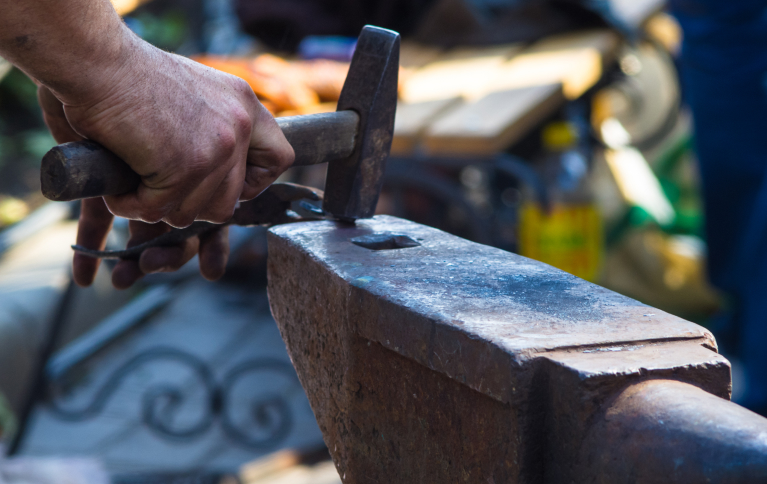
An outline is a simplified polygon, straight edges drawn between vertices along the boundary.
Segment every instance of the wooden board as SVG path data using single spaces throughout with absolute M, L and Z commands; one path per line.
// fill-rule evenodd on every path
M 619 37 L 607 28 L 548 37 L 522 50 L 519 44 L 482 48 L 463 48 L 451 50 L 413 73 L 403 81 L 400 91 L 401 103 L 395 128 L 394 153 L 405 153 L 422 143 L 430 152 L 444 154 L 489 154 L 506 148 L 518 140 L 543 119 L 569 99 L 576 99 L 597 83 L 603 74 L 604 67 L 616 59 L 619 46 Z M 465 105 L 449 104 L 450 110 L 438 102 L 463 98 Z
M 485 85 L 488 80 L 494 78 L 499 68 L 512 56 L 520 51 L 522 47 L 519 43 L 480 48 L 459 48 L 446 52 L 435 61 L 418 70 L 405 79 L 400 89 L 400 99 L 406 103 L 415 103 L 460 97 L 474 99 L 486 94 Z
M 492 93 L 477 101 L 466 104 L 452 111 L 432 124 L 427 130 L 424 141 L 424 145 L 429 153 L 452 154 L 479 154 L 488 155 L 504 150 L 522 137 L 538 123 L 559 108 L 564 101 L 562 86 L 558 84 L 534 86 Z
M 607 30 L 595 30 L 554 36 L 539 41 L 503 65 L 497 72 L 493 80 L 488 83 L 487 91 L 491 92 L 539 85 L 562 84 L 564 94 L 567 99 L 576 99 L 595 84 L 602 76 L 604 66 L 615 58 L 618 46 L 618 37 L 614 32 Z
M 400 67 L 407 69 L 417 69 L 437 60 L 443 54 L 443 50 L 439 48 L 412 42 L 403 41 L 400 50 Z
M 435 120 L 464 103 L 461 98 L 446 99 L 409 104 L 398 103 L 394 129 L 394 136 L 391 150 L 392 154 L 404 154 L 413 150 L 429 125 Z

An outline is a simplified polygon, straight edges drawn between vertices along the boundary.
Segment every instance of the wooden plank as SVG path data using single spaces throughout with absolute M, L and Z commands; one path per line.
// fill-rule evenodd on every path
M 401 45 L 400 54 L 400 67 L 407 69 L 417 69 L 437 60 L 443 54 L 443 50 L 435 47 L 412 42 L 403 41 Z
M 404 154 L 412 151 L 430 124 L 440 117 L 455 109 L 463 103 L 462 98 L 452 98 L 411 104 L 401 103 L 398 106 L 395 121 L 393 142 L 391 152 L 395 154 Z
M 479 48 L 458 48 L 447 52 L 435 61 L 418 70 L 405 79 L 400 89 L 400 99 L 407 103 L 415 103 L 460 97 L 475 99 L 481 97 L 486 93 L 484 89 L 488 80 L 493 79 L 502 65 L 523 47 L 519 44 L 507 44 L 507 45 Z
M 456 49 L 446 53 L 434 62 L 418 70 L 405 80 L 400 91 L 402 103 L 395 133 L 394 152 L 402 153 L 412 150 L 422 137 L 428 151 L 436 153 L 487 154 L 507 147 L 523 136 L 538 122 L 567 100 L 578 98 L 601 78 L 604 66 L 615 59 L 619 45 L 617 34 L 609 30 L 600 29 L 553 36 L 542 40 L 521 51 L 519 44 L 479 49 Z M 436 101 L 452 98 L 465 98 L 467 103 L 459 109 L 440 109 Z
M 596 30 L 552 36 L 536 43 L 503 65 L 497 72 L 493 80 L 489 82 L 486 88 L 488 92 L 499 91 L 539 85 L 562 84 L 564 94 L 567 99 L 576 99 L 595 84 L 602 76 L 604 66 L 615 58 L 619 44 L 617 34 L 609 30 Z
M 326 448 L 323 446 L 317 449 L 301 450 L 288 448 L 273 453 L 243 465 L 240 469 L 239 480 L 242 484 L 274 484 L 278 483 L 293 484 L 341 484 L 340 479 Z
M 564 101 L 561 84 L 534 86 L 492 93 L 477 101 L 463 105 L 433 123 L 425 134 L 424 145 L 429 153 L 456 154 L 492 154 L 502 150 L 516 142 L 538 123 L 557 109 Z

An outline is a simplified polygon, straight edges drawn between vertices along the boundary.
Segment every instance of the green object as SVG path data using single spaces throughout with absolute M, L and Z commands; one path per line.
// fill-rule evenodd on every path
M 675 216 L 672 223 L 659 227 L 664 233 L 679 235 L 694 235 L 703 238 L 704 234 L 704 220 L 700 190 L 695 181 L 685 176 L 685 170 L 689 171 L 694 155 L 694 140 L 692 135 L 685 135 L 660 155 L 652 165 L 653 171 L 660 183 L 662 189 L 675 211 Z M 623 217 L 606 230 L 606 243 L 608 247 L 614 246 L 629 229 L 653 225 L 658 226 L 657 222 L 644 210 L 640 207 L 632 206 L 627 209 Z

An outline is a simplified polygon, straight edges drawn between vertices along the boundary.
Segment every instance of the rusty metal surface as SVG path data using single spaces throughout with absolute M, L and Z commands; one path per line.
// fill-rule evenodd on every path
M 575 482 L 612 484 L 635 483 L 653 484 L 678 483 L 767 483 L 767 419 L 688 384 L 666 380 L 651 380 L 628 387 L 600 412 L 583 443 L 574 474 Z
M 338 219 L 350 221 L 373 216 L 381 189 L 386 159 L 389 154 L 392 141 L 397 98 L 400 38 L 396 32 L 367 25 L 361 33 L 337 107 L 338 111 L 351 110 L 359 114 L 360 120 L 357 146 L 353 154 L 345 160 L 339 160 L 329 165 L 326 179 L 324 209 Z
M 716 352 L 716 343 L 706 329 L 568 275 L 549 266 L 400 219 L 380 216 L 350 226 L 332 222 L 309 222 L 271 228 L 269 238 L 269 293 L 273 313 L 338 469 L 345 483 L 390 482 L 442 483 L 447 482 L 538 483 L 587 482 L 595 467 L 584 468 L 586 438 L 612 430 L 599 424 L 611 420 L 602 413 L 624 389 L 648 380 L 667 379 L 695 384 L 709 398 L 721 403 L 719 413 L 740 409 L 730 402 L 730 364 Z M 420 246 L 373 251 L 353 244 L 352 239 L 380 232 L 409 236 Z M 676 419 L 695 411 L 692 403 Z M 627 482 L 661 482 L 649 479 L 632 480 L 630 473 Z M 608 450 L 594 446 L 594 455 Z
M 694 340 L 677 341 L 566 349 L 546 353 L 535 383 L 534 397 L 540 404 L 539 427 L 545 430 L 545 436 L 541 442 L 544 482 L 636 482 L 699 482 L 694 480 L 666 480 L 662 473 L 659 481 L 631 480 L 631 473 L 625 475 L 626 481 L 593 481 L 600 474 L 595 468 L 585 471 L 582 463 L 586 449 L 590 449 L 592 457 L 610 452 L 622 453 L 618 442 L 606 440 L 599 446 L 594 439 L 588 442 L 588 435 L 594 435 L 593 427 L 602 419 L 601 412 L 613 402 L 616 394 L 647 380 L 661 381 L 672 380 L 692 383 L 703 390 L 697 390 L 725 404 L 727 408 L 741 410 L 738 406 L 728 402 L 731 386 L 729 363 L 722 357 Z M 690 400 L 688 410 L 694 413 L 697 404 Z M 644 467 L 649 462 L 635 461 L 635 466 Z M 623 427 L 631 439 L 630 427 Z M 680 399 L 690 396 L 679 394 Z M 594 475 L 585 479 L 592 470 Z M 651 470 L 645 477 L 653 475 Z
M 342 283 L 351 287 L 360 309 L 356 330 L 359 334 L 505 402 L 510 401 L 515 390 L 510 370 L 540 353 L 561 348 L 597 345 L 608 346 L 623 343 L 694 339 L 715 348 L 713 336 L 704 328 L 612 292 L 541 263 L 491 247 L 470 242 L 437 230 L 393 217 L 379 216 L 350 227 L 328 222 L 295 224 L 271 229 L 271 242 L 277 239 L 289 241 Z M 387 251 L 372 251 L 354 245 L 349 239 L 378 232 L 390 232 L 409 236 L 420 243 L 420 247 Z

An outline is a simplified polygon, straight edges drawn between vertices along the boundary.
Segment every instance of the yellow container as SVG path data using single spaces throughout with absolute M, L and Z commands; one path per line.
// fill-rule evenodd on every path
M 519 241 L 520 255 L 546 263 L 586 280 L 594 282 L 599 278 L 604 256 L 604 244 L 602 222 L 597 206 L 593 203 L 555 204 L 550 214 L 545 213 L 537 203 L 527 202 L 520 208 Z

